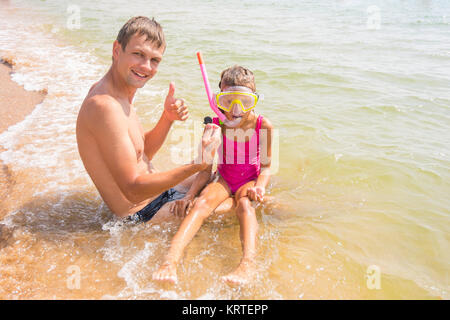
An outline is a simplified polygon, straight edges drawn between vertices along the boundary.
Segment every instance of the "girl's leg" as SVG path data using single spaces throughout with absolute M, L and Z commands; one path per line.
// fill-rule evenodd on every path
M 255 181 L 251 181 L 239 188 L 235 196 L 237 205 L 236 208 L 236 214 L 239 220 L 240 226 L 240 237 L 242 246 L 243 256 L 237 269 L 231 273 L 223 277 L 223 280 L 229 283 L 236 284 L 242 284 L 247 282 L 254 276 L 257 240 L 258 224 L 256 217 L 255 210 L 252 205 L 251 202 L 247 196 L 247 189 L 254 186 Z
M 171 243 L 169 251 L 162 266 L 153 275 L 153 280 L 173 282 L 172 283 L 178 282 L 177 281 L 176 267 L 182 256 L 184 248 L 185 248 L 195 235 L 201 226 L 204 220 L 210 216 L 219 204 L 229 197 L 231 193 L 228 186 L 224 180 L 221 177 L 217 182 L 207 185 L 195 202 L 189 213 L 184 219 L 181 224 Z

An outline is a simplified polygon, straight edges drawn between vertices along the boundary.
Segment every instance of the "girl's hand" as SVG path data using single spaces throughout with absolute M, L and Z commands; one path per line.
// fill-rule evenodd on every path
M 254 187 L 247 189 L 247 195 L 249 199 L 253 201 L 257 201 L 262 202 L 264 198 L 265 192 L 265 188 L 260 186 L 254 186 Z
M 173 201 L 169 204 L 169 208 L 170 212 L 174 214 L 177 217 L 184 218 L 189 212 L 194 202 L 194 197 L 187 195 L 183 198 L 175 201 Z

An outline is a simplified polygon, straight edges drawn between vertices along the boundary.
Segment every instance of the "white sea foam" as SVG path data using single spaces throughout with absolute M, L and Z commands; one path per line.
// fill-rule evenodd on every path
M 0 154 L 0 159 L 7 164 L 11 164 L 12 170 L 17 170 L 21 168 L 38 168 L 47 176 L 58 181 L 57 189 L 63 184 L 70 185 L 73 179 L 83 177 L 85 172 L 77 153 L 75 133 L 76 116 L 84 96 L 90 85 L 100 77 L 104 69 L 90 53 L 81 51 L 69 45 L 63 45 L 56 40 L 43 33 L 34 31 L 31 24 L 24 23 L 20 25 L 9 23 L 9 19 L 2 10 L 0 14 L 0 45 L 3 53 L 14 53 L 15 72 L 12 76 L 13 80 L 22 85 L 28 90 L 36 90 L 47 89 L 48 94 L 43 102 L 39 105 L 21 122 L 12 126 L 0 135 L 0 144 L 8 150 Z
M 118 276 L 124 279 L 127 283 L 127 287 L 132 289 L 135 293 L 141 291 L 141 285 L 139 281 L 139 275 L 141 274 L 143 267 L 147 262 L 155 246 L 156 245 L 152 243 L 146 242 L 144 249 L 136 253 L 131 260 L 127 261 L 118 272 Z
M 0 10 L 0 51 L 15 58 L 13 80 L 31 90 L 49 89 L 47 97 L 24 121 L 11 127 L 0 135 L 0 145 L 7 148 L 0 158 L 13 173 L 37 173 L 42 180 L 30 183 L 19 176 L 16 197 L 22 188 L 31 188 L 33 198 L 57 193 L 50 208 L 32 203 L 23 210 L 14 210 L 2 222 L 13 228 L 17 222 L 45 223 L 37 230 L 55 230 L 54 219 L 78 216 L 77 208 L 68 211 L 63 202 L 81 206 L 81 218 L 92 224 L 87 215 L 103 213 L 99 198 L 87 201 L 70 201 L 71 189 L 93 187 L 78 157 L 75 138 L 75 122 L 78 109 L 90 85 L 101 77 L 106 68 L 95 54 L 106 55 L 106 40 L 125 18 L 135 13 L 146 14 L 158 12 L 168 36 L 169 46 L 158 76 L 164 83 L 152 83 L 151 88 L 160 87 L 160 91 L 142 90 L 137 98 L 140 118 L 153 120 L 160 115 L 168 81 L 177 80 L 177 94 L 187 96 L 199 117 L 208 110 L 194 52 L 200 47 L 208 58 L 208 68 L 213 87 L 223 68 L 236 63 L 245 65 L 255 71 L 259 90 L 266 94 L 266 100 L 256 108 L 282 130 L 280 138 L 283 165 L 275 182 L 274 195 L 290 205 L 289 209 L 273 210 L 261 219 L 266 228 L 280 228 L 279 221 L 291 231 L 290 237 L 282 235 L 274 242 L 270 232 L 263 233 L 259 240 L 263 254 L 262 277 L 253 297 L 286 298 L 311 297 L 311 292 L 301 284 L 308 283 L 315 287 L 327 269 L 314 273 L 322 256 L 315 244 L 326 242 L 349 262 L 341 266 L 343 281 L 335 283 L 336 293 L 317 288 L 317 296 L 338 297 L 359 289 L 345 287 L 345 279 L 361 279 L 358 271 L 369 257 L 372 262 L 383 258 L 388 251 L 402 260 L 394 259 L 382 266 L 383 274 L 398 276 L 392 282 L 393 292 L 386 291 L 385 297 L 414 297 L 414 293 L 402 289 L 401 279 L 413 280 L 430 293 L 448 298 L 448 279 L 445 275 L 448 258 L 448 243 L 444 236 L 448 219 L 448 124 L 448 68 L 443 59 L 448 51 L 445 25 L 417 24 L 403 8 L 382 9 L 382 28 L 374 33 L 366 31 L 364 1 L 345 1 L 334 7 L 326 3 L 304 2 L 258 2 L 257 15 L 247 16 L 248 10 L 243 10 L 241 22 L 215 21 L 213 12 L 218 8 L 210 3 L 191 8 L 176 0 L 160 4 L 138 1 L 131 8 L 122 8 L 117 1 L 96 4 L 83 0 L 78 5 L 95 10 L 83 10 L 83 31 L 67 35 L 69 39 L 81 39 L 83 44 L 73 46 L 56 39 L 65 32 L 60 26 L 53 25 L 57 19 L 28 19 L 26 9 L 11 13 Z M 108 238 L 97 250 L 105 264 L 112 264 L 120 269 L 119 275 L 126 283 L 117 297 L 128 298 L 156 297 L 163 298 L 238 298 L 242 295 L 215 284 L 196 291 L 203 280 L 185 279 L 193 289 L 164 291 L 150 281 L 147 266 L 140 265 L 146 258 L 159 260 L 148 250 L 123 245 L 131 238 L 140 238 L 118 222 L 111 221 L 103 226 Z M 65 9 L 66 1 L 47 3 L 39 2 L 39 6 L 55 14 Z M 161 246 L 169 241 L 168 229 L 162 225 L 159 231 L 156 243 Z M 312 279 L 295 278 L 301 272 L 306 253 Z M 427 5 L 409 10 L 420 16 L 434 13 Z M 397 225 L 380 240 L 378 230 L 388 230 L 392 219 Z M 421 235 L 416 226 L 430 225 L 428 237 Z M 206 264 L 203 270 L 214 283 L 216 278 Z M 195 260 L 202 264 L 212 258 L 205 253 Z M 223 248 L 228 244 L 218 236 L 211 238 Z M 183 148 L 175 144 L 171 152 L 182 155 Z M 350 233 L 367 225 L 371 226 L 365 233 Z M 411 24 L 397 23 L 398 16 L 406 17 Z M 235 11 L 224 8 L 223 15 L 231 18 Z M 227 261 L 221 250 L 215 250 L 213 255 Z M 181 32 L 178 19 L 181 14 L 186 22 Z M 151 101 L 156 108 L 149 108 L 138 100 Z M 236 35 L 246 40 L 235 47 Z M 187 271 L 194 273 L 200 269 L 190 264 Z M 412 270 L 404 261 L 413 261 L 416 268 Z M 431 6 L 446 10 L 449 4 Z M 217 47 L 217 34 L 221 37 L 222 47 Z M 296 289 L 291 287 L 296 279 L 301 281 Z M 273 270 L 285 270 L 280 278 Z M 314 246 L 305 248 L 308 238 Z M 297 238 L 297 233 L 304 234 L 306 238 Z M 362 195 L 351 200 L 353 193 Z M 437 254 L 430 258 L 430 250 Z

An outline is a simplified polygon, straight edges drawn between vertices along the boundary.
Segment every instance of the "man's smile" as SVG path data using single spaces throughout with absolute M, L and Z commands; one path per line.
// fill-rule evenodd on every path
M 146 79 L 150 76 L 148 75 L 147 74 L 138 72 L 132 69 L 131 68 L 132 73 L 138 77 L 142 79 Z

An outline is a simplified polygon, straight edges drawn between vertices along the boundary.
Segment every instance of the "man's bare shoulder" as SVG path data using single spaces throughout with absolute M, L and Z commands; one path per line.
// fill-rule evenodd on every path
M 120 103 L 112 96 L 104 93 L 100 93 L 90 92 L 84 101 L 80 109 L 79 116 L 78 120 L 89 126 L 91 124 L 99 125 L 99 123 L 103 123 L 107 119 L 111 120 L 118 117 L 122 116 L 122 107 Z
M 117 111 L 118 108 L 122 109 L 120 104 L 115 98 L 108 94 L 94 94 L 87 97 L 86 98 L 83 103 L 80 110 L 81 111 L 88 113 L 91 115 L 100 114 Z

